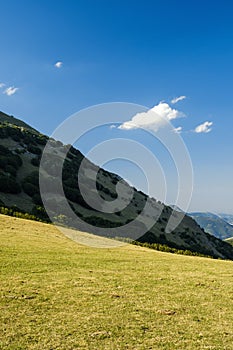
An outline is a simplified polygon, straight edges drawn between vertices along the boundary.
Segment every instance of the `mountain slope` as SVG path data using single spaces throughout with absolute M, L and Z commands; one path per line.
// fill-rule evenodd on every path
M 231 225 L 233 225 L 233 216 L 232 214 L 218 213 L 219 218 L 220 217 Z
M 0 112 L 0 123 L 2 124 L 6 124 L 15 125 L 19 127 L 21 127 L 27 130 L 29 130 L 34 133 L 38 134 L 38 131 L 33 128 L 21 120 L 16 118 L 12 116 L 10 116 L 6 114 L 1 111 Z
M 43 175 L 47 186 L 46 194 L 50 209 L 50 216 L 59 223 L 89 232 L 114 238 L 116 234 L 116 227 L 119 236 L 138 240 L 142 242 L 159 243 L 180 249 L 186 249 L 215 257 L 233 259 L 233 248 L 228 244 L 204 232 L 193 219 L 185 215 L 179 225 L 173 232 L 166 232 L 166 227 L 173 210 L 169 207 L 161 203 L 130 186 L 117 175 L 100 168 L 89 161 L 77 150 L 73 147 L 64 146 L 60 141 L 50 140 L 51 154 L 45 166 Z M 22 127 L 22 123 L 12 124 L 13 119 L 9 116 L 11 123 L 6 122 L 7 118 L 0 124 L 0 195 L 1 205 L 7 207 L 16 206 L 15 210 L 26 211 L 44 220 L 48 219 L 40 197 L 39 182 L 39 166 L 41 155 L 48 138 L 28 127 Z M 117 210 L 113 213 L 108 213 L 94 209 L 95 199 L 93 188 L 97 188 L 99 195 L 106 201 L 112 201 L 118 197 L 116 186 L 120 183 L 125 188 L 121 200 L 126 201 L 125 194 L 133 192 L 132 201 L 122 210 Z M 62 175 L 64 193 L 68 201 L 72 214 L 76 214 L 81 220 L 76 225 L 69 211 L 64 211 L 64 197 L 57 196 L 56 187 L 58 180 L 56 173 L 56 169 L 61 157 L 65 157 Z M 88 200 L 88 204 L 83 198 L 78 185 L 78 173 L 84 184 L 84 189 Z M 156 222 L 150 230 L 145 229 L 145 222 L 154 218 Z M 131 225 L 126 235 L 121 229 L 127 224 Z M 85 167 L 79 172 L 81 161 L 85 161 Z M 178 218 L 184 214 L 175 211 L 173 215 Z M 98 173 L 97 180 L 92 178 L 94 172 Z M 144 209 L 146 202 L 149 209 L 145 213 Z M 103 231 L 107 228 L 107 233 Z
M 228 238 L 233 237 L 233 226 L 231 225 L 219 216 L 212 213 L 205 213 L 197 212 L 195 213 L 190 213 L 189 215 L 207 232 L 212 235 L 213 235 L 218 238 L 224 240 Z

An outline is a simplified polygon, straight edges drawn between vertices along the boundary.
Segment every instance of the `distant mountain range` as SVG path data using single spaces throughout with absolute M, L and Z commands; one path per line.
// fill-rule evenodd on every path
M 217 215 L 227 222 L 232 225 L 233 225 L 233 215 L 231 214 L 220 213 Z
M 204 213 L 202 212 L 194 212 L 189 214 L 205 231 L 214 236 L 220 239 L 225 240 L 225 239 L 233 237 L 233 226 L 228 222 L 232 222 L 233 216 L 228 214 L 221 214 L 217 215 L 209 212 Z
M 70 214 L 62 211 L 64 198 L 58 199 L 53 191 L 54 186 L 58 180 L 56 176 L 56 167 L 61 157 L 65 155 L 62 177 L 64 193 L 71 209 L 76 215 L 82 219 L 82 223 L 77 228 L 89 232 L 102 235 L 103 228 L 108 228 L 108 237 L 115 237 L 115 229 L 133 221 L 133 226 L 127 234 L 127 238 L 137 237 L 139 242 L 160 243 L 178 249 L 189 250 L 217 258 L 219 257 L 233 260 L 233 246 L 207 233 L 198 225 L 194 219 L 178 211 L 174 211 L 174 216 L 183 218 L 173 232 L 166 232 L 166 227 L 173 211 L 172 207 L 167 206 L 132 187 L 117 175 L 109 172 L 92 163 L 81 154 L 79 150 L 62 144 L 59 140 L 50 140 L 53 153 L 52 162 L 50 158 L 43 175 L 48 186 L 48 197 L 51 203 L 52 217 L 63 225 L 72 226 L 73 222 Z M 29 213 L 47 221 L 48 217 L 41 199 L 39 185 L 39 168 L 42 152 L 49 138 L 20 120 L 4 113 L 0 112 L 0 208 L 11 208 L 16 211 Z M 85 166 L 80 175 L 85 184 L 85 190 L 90 202 L 94 204 L 93 188 L 93 182 L 100 196 L 107 201 L 112 201 L 118 196 L 116 186 L 120 180 L 125 188 L 125 193 L 129 191 L 133 192 L 132 200 L 123 210 L 119 210 L 113 213 L 107 213 L 95 209 L 85 201 L 77 184 L 80 164 L 85 159 Z M 155 224 L 149 231 L 145 232 L 145 226 L 142 220 L 138 218 L 140 213 L 142 218 L 147 215 L 149 219 L 155 217 L 159 211 L 161 213 Z M 149 207 L 150 215 L 144 213 L 144 208 L 146 201 Z M 93 178 L 93 171 L 98 173 L 97 180 Z M 123 193 L 121 200 L 125 200 Z M 93 226 L 91 230 L 88 224 Z

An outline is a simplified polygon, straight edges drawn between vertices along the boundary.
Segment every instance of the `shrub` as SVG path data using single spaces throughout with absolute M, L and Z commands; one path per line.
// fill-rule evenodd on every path
M 43 204 L 40 193 L 37 193 L 33 195 L 32 198 L 33 202 L 37 205 L 43 205 Z
M 7 155 L 11 154 L 11 153 L 7 148 L 2 145 L 0 145 L 0 155 L 6 156 Z
M 19 142 L 21 140 L 20 136 L 16 135 L 13 135 L 12 138 L 14 141 Z
M 31 153 L 39 155 L 42 153 L 40 148 L 32 144 L 29 144 L 27 148 L 27 150 Z
M 6 167 L 8 163 L 7 162 L 7 158 L 3 156 L 0 156 L 0 168 L 5 169 L 5 167 Z
M 14 177 L 16 177 L 17 171 L 12 165 L 6 165 L 5 169 L 5 173 L 6 172 L 10 174 Z
M 33 171 L 33 172 L 29 174 L 26 178 L 24 178 L 23 182 L 31 183 L 32 184 L 39 188 L 39 171 Z
M 5 171 L 10 173 L 16 173 L 17 169 L 21 166 L 22 166 L 22 160 L 19 155 L 16 155 L 3 146 L 0 145 L 0 168 L 1 168 Z M 12 167 L 16 170 L 13 172 L 12 168 L 10 170 L 6 170 L 7 165 Z
M 6 193 L 8 193 L 17 194 L 21 192 L 21 187 L 19 183 L 13 178 L 9 176 L 1 175 L 0 176 L 0 191 Z
M 23 138 L 23 142 L 30 147 L 30 146 L 34 146 L 38 147 L 35 145 L 37 145 L 34 138 L 32 134 L 28 133 L 24 133 Z
M 179 249 L 171 247 L 165 244 L 155 243 L 144 243 L 137 241 L 131 241 L 130 243 L 134 245 L 138 245 L 144 247 L 160 251 L 176 254 L 186 255 L 195 256 L 199 256 L 204 257 L 213 258 L 213 257 L 207 254 L 203 254 L 198 252 L 191 251 L 186 249 Z
M 39 135 L 36 140 L 37 144 L 44 145 L 46 145 L 47 141 L 47 137 L 43 135 Z
M 33 215 L 40 219 L 44 221 L 50 221 L 50 220 L 44 208 L 45 207 L 39 206 L 34 206 L 32 210 L 32 215 Z
M 12 166 L 16 168 L 17 170 L 22 164 L 22 160 L 20 163 L 21 158 L 17 155 L 13 156 L 8 156 L 7 159 L 7 163 Z
M 79 190 L 79 189 L 69 187 L 64 185 L 63 187 L 66 198 L 71 201 L 78 204 L 83 207 L 90 210 L 96 210 L 94 209 L 88 205 L 82 196 Z
M 40 165 L 40 158 L 38 157 L 33 158 L 31 160 L 31 164 L 37 167 Z
M 27 182 L 23 182 L 22 185 L 23 191 L 31 197 L 32 197 L 37 194 L 39 193 L 39 188 L 34 185 L 31 183 Z
M 13 207 L 9 208 L 4 206 L 0 206 L 0 214 L 11 216 L 19 218 L 31 220 L 42 221 L 47 223 L 51 222 L 50 221 L 48 217 L 40 218 L 32 214 L 28 213 L 25 212 L 15 207 Z
M 80 192 L 76 189 L 65 186 L 64 187 L 64 191 L 66 198 L 73 202 L 78 202 L 79 196 L 80 196 Z
M 120 224 L 109 220 L 108 220 L 95 216 L 90 216 L 85 218 L 84 217 L 84 221 L 92 225 L 97 227 L 101 227 L 106 228 L 104 227 L 111 228 L 120 226 Z
M 66 179 L 63 181 L 64 186 L 76 189 L 78 189 L 78 180 L 73 177 L 70 177 Z

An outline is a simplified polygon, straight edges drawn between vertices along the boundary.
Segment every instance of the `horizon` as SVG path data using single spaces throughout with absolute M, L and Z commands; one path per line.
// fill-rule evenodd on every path
M 141 105 L 168 119 L 184 142 L 191 156 L 194 172 L 194 187 L 192 200 L 189 211 L 233 214 L 232 201 L 233 194 L 232 177 L 233 173 L 232 154 L 233 142 L 231 132 L 233 125 L 232 113 L 233 103 L 231 96 L 233 81 L 232 61 L 233 57 L 233 48 L 230 44 L 233 34 L 233 25 L 231 17 L 233 4 L 224 3 L 220 8 L 219 4 L 181 1 L 177 4 L 171 1 L 153 3 L 149 1 L 142 4 L 119 1 L 115 4 L 102 0 L 100 5 L 93 1 L 79 1 L 68 4 L 62 1 L 56 5 L 42 1 L 31 2 L 26 0 L 23 7 L 16 0 L 2 5 L 2 26 L 8 30 L 1 36 L 0 95 L 0 109 L 5 113 L 20 119 L 45 134 L 51 135 L 56 128 L 71 115 L 90 106 L 116 101 Z M 153 128 L 155 124 L 144 123 L 145 119 L 137 119 L 135 128 L 131 126 L 133 117 L 112 130 L 102 130 L 100 135 L 92 134 L 93 138 L 80 140 L 78 144 L 81 152 L 87 154 L 96 142 L 101 142 L 112 137 L 139 140 L 159 158 L 171 188 L 170 198 L 175 198 L 175 184 L 172 165 L 167 165 L 166 153 L 151 141 L 145 132 L 140 132 L 140 127 Z M 107 169 L 128 179 L 133 186 L 146 191 L 142 176 L 134 168 L 123 162 L 113 162 L 107 165 Z M 155 197 L 157 193 L 148 193 Z

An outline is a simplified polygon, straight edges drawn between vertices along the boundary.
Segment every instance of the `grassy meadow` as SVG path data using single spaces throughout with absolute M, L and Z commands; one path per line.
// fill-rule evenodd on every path
M 78 244 L 66 237 L 51 225 L 9 217 L 0 215 L 0 257 L 1 261 L 0 300 L 0 349 L 19 350 L 24 349 L 63 350 L 84 349 L 95 350 L 184 349 L 204 349 L 233 350 L 233 262 L 169 254 L 130 245 L 114 248 L 92 248 Z

